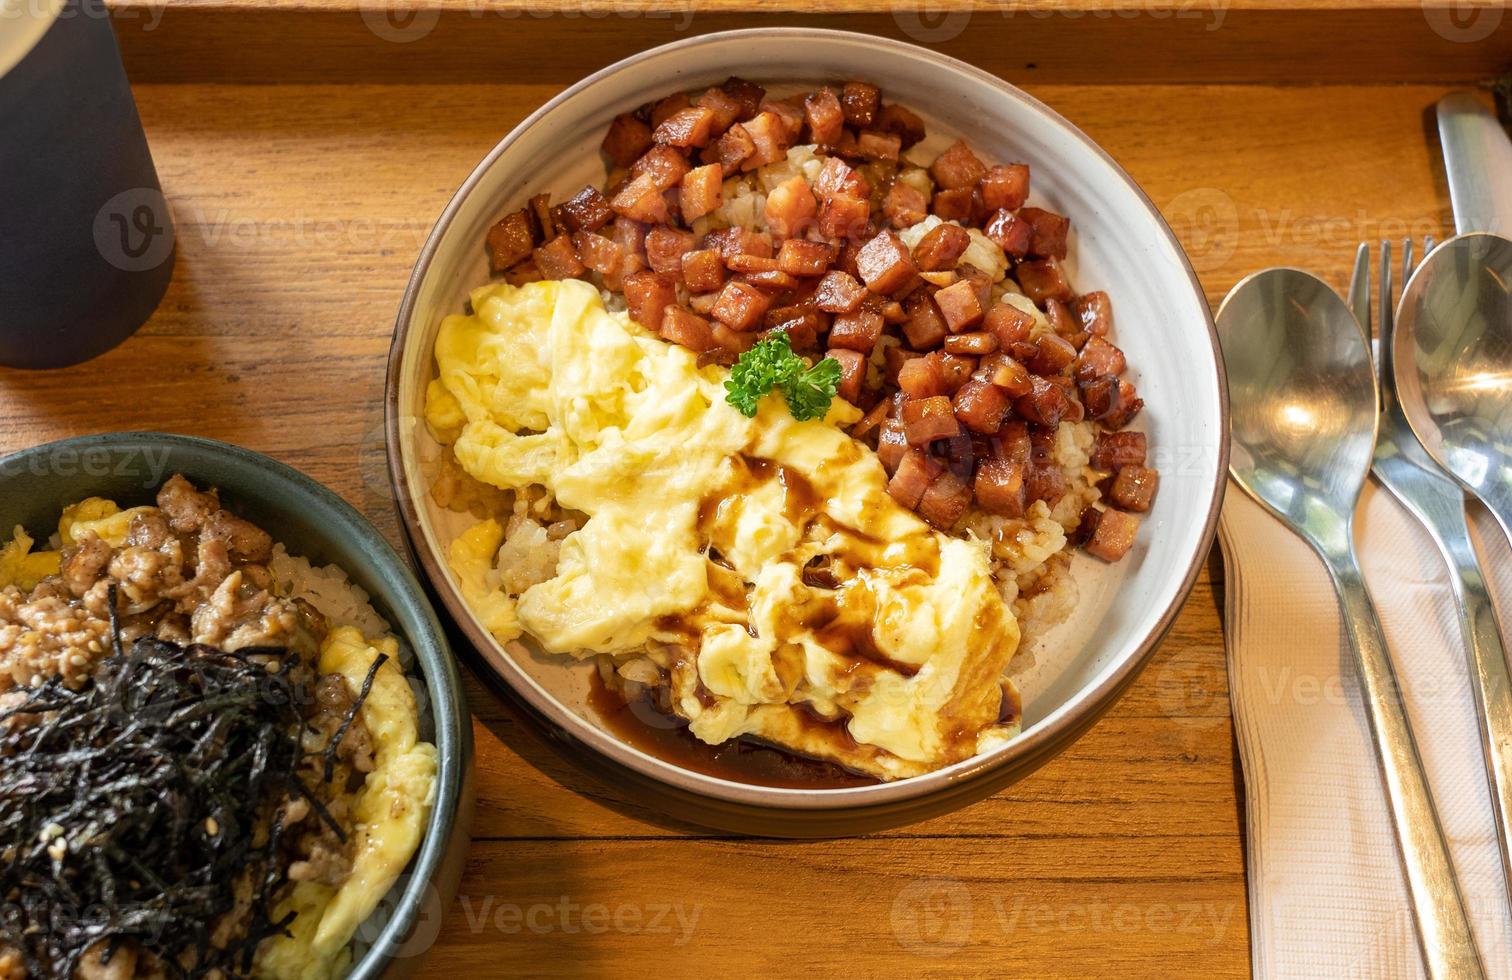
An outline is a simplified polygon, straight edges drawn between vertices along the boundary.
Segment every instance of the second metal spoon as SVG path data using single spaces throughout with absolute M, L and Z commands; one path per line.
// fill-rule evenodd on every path
M 1231 474 L 1243 489 L 1305 539 L 1320 556 L 1337 591 L 1399 847 L 1427 974 L 1435 980 L 1484 977 L 1453 867 L 1378 620 L 1358 563 L 1353 540 L 1353 515 L 1375 448 L 1379 405 L 1372 361 L 1364 334 L 1344 301 L 1318 278 L 1293 269 L 1272 269 L 1250 276 L 1234 287 L 1218 311 L 1217 325 L 1229 382 L 1232 440 Z

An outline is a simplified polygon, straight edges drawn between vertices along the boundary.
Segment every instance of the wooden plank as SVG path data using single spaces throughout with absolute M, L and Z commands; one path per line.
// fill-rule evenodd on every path
M 275 0 L 110 0 L 128 68 L 136 81 L 466 82 L 546 79 L 565 83 L 648 47 L 716 31 L 775 25 L 845 29 L 908 40 L 972 62 L 1019 84 L 1084 83 L 1367 81 L 1461 81 L 1488 78 L 1512 68 L 1512 19 L 1498 0 L 1393 0 L 1380 4 L 1348 0 L 1311 0 L 1296 4 L 1239 0 L 1020 0 L 913 5 L 884 0 L 798 2 L 757 0 L 572 0 Z M 301 12 L 296 30 L 286 18 L 291 9 Z

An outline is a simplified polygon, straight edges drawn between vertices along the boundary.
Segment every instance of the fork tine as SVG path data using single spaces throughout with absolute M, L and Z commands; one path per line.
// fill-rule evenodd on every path
M 1382 240 L 1379 268 L 1378 301 L 1379 311 L 1378 342 L 1376 350 L 1376 364 L 1379 381 L 1386 383 L 1389 366 L 1389 351 L 1394 329 L 1394 288 L 1392 262 L 1392 246 L 1390 240 Z
M 1360 324 L 1368 340 L 1371 334 L 1370 273 L 1370 252 L 1369 245 L 1363 242 L 1358 246 L 1348 294 L 1349 306 Z
M 1404 287 L 1415 269 L 1416 263 L 1416 258 L 1412 239 L 1410 237 L 1403 240 L 1402 278 Z M 1425 237 L 1425 253 L 1430 247 L 1431 238 Z

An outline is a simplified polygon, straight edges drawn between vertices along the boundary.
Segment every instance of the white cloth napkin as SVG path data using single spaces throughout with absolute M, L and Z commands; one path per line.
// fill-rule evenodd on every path
M 1424 976 L 1388 811 L 1336 599 L 1323 566 L 1306 544 L 1230 481 L 1220 527 L 1226 574 L 1226 640 L 1233 713 L 1244 773 L 1252 955 L 1256 978 L 1410 978 Z M 1443 560 L 1426 532 L 1388 491 L 1370 482 L 1356 514 L 1356 541 L 1367 584 L 1378 609 L 1489 977 L 1512 979 L 1512 926 L 1494 831 L 1467 662 Z M 1512 626 L 1512 550 L 1488 514 L 1476 506 L 1472 515 L 1473 529 L 1504 626 Z

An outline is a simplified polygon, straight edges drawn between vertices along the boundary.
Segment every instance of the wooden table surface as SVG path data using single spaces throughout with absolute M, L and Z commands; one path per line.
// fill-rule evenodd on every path
M 1241 788 L 1229 719 L 1220 625 L 1221 573 L 1215 553 L 1173 630 L 1126 697 L 1078 743 L 1023 782 L 964 811 L 891 833 L 813 844 L 744 839 L 668 826 L 562 762 L 471 677 L 480 794 L 473 846 L 458 901 L 443 914 L 426 975 L 692 976 L 791 973 L 934 976 L 1245 976 L 1249 970 Z M 142 84 L 136 94 L 177 223 L 178 268 L 161 310 L 135 338 L 92 363 L 51 373 L 0 372 L 0 449 L 9 451 L 55 438 L 128 427 L 173 430 L 223 439 L 271 454 L 333 487 L 397 541 L 380 436 L 383 369 L 396 307 L 421 241 L 454 188 L 501 135 L 562 86 L 516 78 L 464 85 Z M 1032 92 L 1060 110 L 1122 161 L 1173 223 L 1214 303 L 1241 274 L 1277 262 L 1309 268 L 1342 287 L 1357 241 L 1447 232 L 1448 195 L 1425 112 L 1448 87 L 1428 82 L 1408 85 L 1031 85 Z

